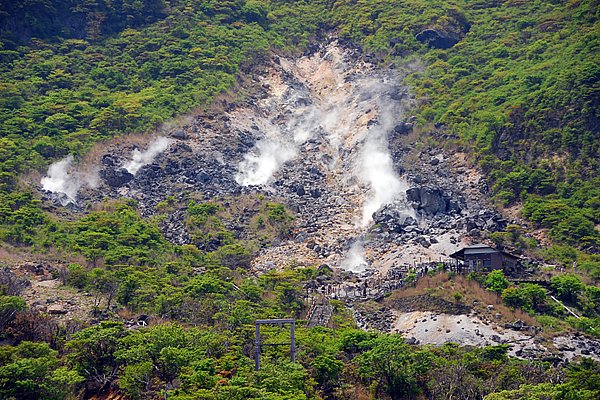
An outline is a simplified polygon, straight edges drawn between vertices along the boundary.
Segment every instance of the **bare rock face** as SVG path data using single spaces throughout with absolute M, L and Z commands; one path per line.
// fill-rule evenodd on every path
M 454 14 L 456 15 L 448 15 L 444 23 L 431 26 L 418 33 L 415 37 L 420 42 L 428 45 L 429 47 L 441 49 L 447 49 L 452 47 L 460 41 L 470 29 L 471 25 L 463 15 Z

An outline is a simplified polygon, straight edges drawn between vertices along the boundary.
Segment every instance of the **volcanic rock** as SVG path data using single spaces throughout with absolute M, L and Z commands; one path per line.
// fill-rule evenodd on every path
M 461 40 L 458 35 L 450 33 L 446 33 L 436 29 L 429 28 L 422 31 L 414 37 L 422 43 L 426 44 L 430 47 L 440 49 L 447 49 L 452 47 Z
M 439 188 L 426 187 L 419 187 L 411 188 L 406 191 L 407 199 L 415 205 L 417 209 L 422 210 L 425 214 L 434 215 L 448 211 L 449 207 L 449 200 Z
M 61 305 L 57 304 L 53 304 L 53 305 L 47 307 L 47 310 L 48 314 L 55 315 L 59 315 L 66 314 L 69 312 Z
M 100 177 L 105 180 L 107 184 L 113 187 L 120 187 L 124 185 L 133 179 L 135 175 L 133 175 L 123 168 L 117 169 L 105 169 L 100 171 Z

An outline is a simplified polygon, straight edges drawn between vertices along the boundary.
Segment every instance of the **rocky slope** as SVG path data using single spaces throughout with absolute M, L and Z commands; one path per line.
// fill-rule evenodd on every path
M 471 236 L 476 236 L 479 229 L 495 230 L 507 223 L 487 206 L 485 182 L 458 157 L 430 151 L 414 151 L 410 110 L 413 99 L 402 81 L 405 74 L 418 68 L 416 64 L 407 65 L 403 71 L 378 69 L 357 51 L 346 49 L 334 42 L 296 59 L 276 58 L 254 82 L 260 89 L 241 104 L 223 103 L 221 109 L 195 116 L 180 126 L 165 132 L 170 138 L 137 144 L 121 141 L 104 147 L 98 156 L 100 185 L 92 189 L 85 187 L 66 197 L 57 190 L 51 196 L 65 204 L 75 197 L 80 205 L 106 196 L 114 198 L 129 197 L 138 200 L 145 215 L 154 215 L 159 202 L 170 196 L 180 198 L 190 193 L 210 201 L 231 200 L 241 195 L 259 195 L 285 203 L 295 214 L 293 234 L 288 240 L 262 250 L 252 264 L 259 270 L 285 265 L 293 260 L 301 264 L 323 264 L 358 271 L 370 268 L 384 272 L 391 267 L 446 258 Z M 185 211 L 184 207 L 169 214 L 163 226 L 167 238 L 177 244 L 189 243 L 190 238 L 183 225 Z M 240 235 L 244 234 L 241 222 L 231 228 Z

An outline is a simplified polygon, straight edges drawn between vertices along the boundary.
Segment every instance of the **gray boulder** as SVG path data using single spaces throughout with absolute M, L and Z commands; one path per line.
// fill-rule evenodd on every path
M 446 212 L 449 208 L 449 201 L 440 189 L 428 187 L 422 187 L 418 188 L 411 188 L 406 191 L 407 199 L 415 205 L 417 209 L 422 210 L 425 214 L 434 215 Z
M 106 169 L 100 171 L 100 177 L 109 185 L 113 187 L 120 187 L 124 185 L 133 179 L 135 175 L 133 175 L 123 168 L 116 169 Z

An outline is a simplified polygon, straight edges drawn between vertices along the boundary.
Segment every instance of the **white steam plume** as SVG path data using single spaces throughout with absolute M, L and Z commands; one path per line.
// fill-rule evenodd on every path
M 352 245 L 349 250 L 344 259 L 342 260 L 341 265 L 342 269 L 353 272 L 361 272 L 367 269 L 368 265 L 364 256 L 364 250 L 363 245 L 361 240 L 356 240 Z
M 145 165 L 151 163 L 156 156 L 168 148 L 172 140 L 164 137 L 159 137 L 149 145 L 148 149 L 142 152 L 135 148 L 132 152 L 132 158 L 129 162 L 124 165 L 124 168 L 130 173 L 134 175 Z
M 263 122 L 263 129 L 269 135 L 258 141 L 250 152 L 246 154 L 239 165 L 238 172 L 235 177 L 237 183 L 243 186 L 256 185 L 265 185 L 283 164 L 297 156 L 301 145 L 313 137 L 320 127 L 320 111 L 312 105 L 299 110 L 283 129 L 268 122 Z
M 235 178 L 238 183 L 243 186 L 256 185 L 264 185 L 279 168 L 282 164 L 296 156 L 297 150 L 294 146 L 288 143 L 284 143 L 271 139 L 264 139 L 256 143 L 254 150 L 244 156 L 244 160 L 240 164 L 239 171 Z
M 369 135 L 365 142 L 360 155 L 359 162 L 360 164 L 359 177 L 362 181 L 370 185 L 370 191 L 369 196 L 363 205 L 361 224 L 363 227 L 368 225 L 371 220 L 373 213 L 384 205 L 392 202 L 402 193 L 403 185 L 394 170 L 393 165 L 393 161 L 388 148 L 384 132 L 380 132 Z
M 383 81 L 375 82 L 367 82 L 366 93 L 373 94 L 379 112 L 378 123 L 369 129 L 358 159 L 358 175 L 362 182 L 370 185 L 370 191 L 368 197 L 363 204 L 361 224 L 364 228 L 370 223 L 373 213 L 383 206 L 392 202 L 400 196 L 406 188 L 402 183 L 394 169 L 393 160 L 390 153 L 388 142 L 389 133 L 400 120 L 403 109 L 401 102 L 392 100 L 390 92 L 397 90 L 394 86 Z
M 61 194 L 59 200 L 64 207 L 69 203 L 76 204 L 77 194 L 80 188 L 85 185 L 93 188 L 97 186 L 97 175 L 92 172 L 83 172 L 74 169 L 73 164 L 74 158 L 72 154 L 50 165 L 46 176 L 41 179 L 42 189 L 57 194 Z

